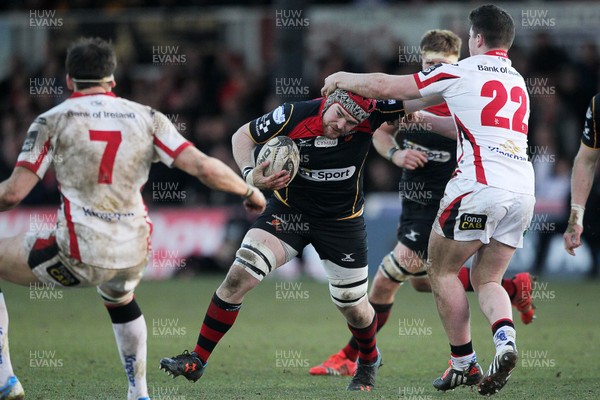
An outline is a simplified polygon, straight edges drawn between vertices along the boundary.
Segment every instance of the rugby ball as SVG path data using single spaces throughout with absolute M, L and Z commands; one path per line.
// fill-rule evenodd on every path
M 296 144 L 288 136 L 277 136 L 266 142 L 260 151 L 257 158 L 256 165 L 259 165 L 265 161 L 269 160 L 270 164 L 266 168 L 264 172 L 264 176 L 269 176 L 282 170 L 288 171 L 290 175 L 290 181 L 294 178 L 298 171 L 299 165 L 299 150 Z

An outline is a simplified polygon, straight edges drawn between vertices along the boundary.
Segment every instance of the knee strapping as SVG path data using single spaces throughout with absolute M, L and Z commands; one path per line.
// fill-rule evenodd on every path
M 392 252 L 383 257 L 382 261 L 379 267 L 382 272 L 391 280 L 398 283 L 402 283 L 411 277 L 416 277 L 423 276 L 427 275 L 426 271 L 422 271 L 414 273 L 410 272 L 401 266 Z
M 363 280 L 340 285 L 329 284 L 330 294 L 333 301 L 336 305 L 343 308 L 356 306 L 359 303 L 366 297 L 368 286 L 368 277 Z
M 339 307 L 343 308 L 356 306 L 359 303 L 366 297 L 368 288 L 368 266 L 360 268 L 352 269 L 341 267 L 325 259 L 323 263 L 327 272 L 329 280 L 329 288 L 332 301 Z
M 240 248 L 236 253 L 236 257 L 235 262 L 242 267 L 249 273 L 257 279 L 261 280 L 277 266 L 275 256 L 272 250 L 261 242 L 250 238 L 245 238 Z

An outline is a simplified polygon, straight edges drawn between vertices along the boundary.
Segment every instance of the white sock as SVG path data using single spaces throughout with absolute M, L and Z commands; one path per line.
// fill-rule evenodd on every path
M 8 330 L 9 321 L 8 314 L 3 293 L 0 291 L 0 386 L 3 386 L 7 381 L 9 377 L 14 375 L 9 353 Z
M 129 384 L 128 396 L 128 400 L 136 400 L 141 397 L 148 397 L 148 393 L 146 377 L 146 365 L 147 349 L 146 345 L 147 339 L 147 329 L 144 317 L 143 315 L 128 323 L 112 324 L 120 356 L 126 372 Z
M 516 332 L 514 328 L 507 326 L 503 326 L 497 330 L 493 337 L 493 338 L 497 354 L 508 342 L 512 342 L 516 347 Z
M 466 370 L 472 362 L 476 362 L 477 360 L 476 354 L 474 350 L 471 354 L 463 356 L 457 357 L 451 355 L 451 358 L 452 368 L 458 370 Z

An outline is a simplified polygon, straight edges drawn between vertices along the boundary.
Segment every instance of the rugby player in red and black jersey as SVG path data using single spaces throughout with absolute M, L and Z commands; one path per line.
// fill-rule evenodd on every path
M 586 203 L 598 207 L 598 205 L 588 200 L 591 192 L 594 180 L 596 166 L 600 157 L 600 112 L 598 109 L 600 106 L 600 93 L 598 93 L 591 100 L 585 116 L 585 123 L 579 150 L 574 161 L 571 184 L 571 210 L 567 228 L 564 234 L 564 245 L 567 252 L 575 257 L 575 249 L 581 246 L 581 238 L 584 228 L 584 214 Z M 586 218 L 586 225 L 591 226 L 593 215 L 598 213 L 588 213 L 588 218 Z M 591 247 L 596 249 L 599 247 L 593 244 L 594 240 L 590 240 Z
M 374 133 L 373 144 L 378 153 L 404 170 L 399 185 L 402 208 L 397 234 L 398 242 L 393 251 L 384 257 L 373 280 L 369 295 L 369 300 L 377 314 L 378 330 L 385 324 L 389 317 L 396 293 L 402 283 L 408 280 L 418 292 L 432 292 L 429 280 L 424 270 L 429 236 L 446 186 L 456 167 L 456 137 L 454 124 L 445 125 L 421 121 L 417 118 L 409 118 L 398 126 L 384 124 Z M 438 63 L 457 63 L 460 53 L 461 39 L 449 30 L 429 30 L 423 36 L 420 43 L 422 68 L 426 69 Z M 518 274 L 511 279 L 504 278 L 501 283 L 511 298 L 513 305 L 520 311 L 523 322 L 527 324 L 533 320 L 534 310 L 531 303 L 531 276 L 527 272 Z M 311 375 L 352 375 L 356 369 L 358 346 L 352 338 L 343 349 L 329 357 L 325 362 L 310 369 Z M 474 291 L 470 279 L 470 269 L 464 266 L 458 274 L 465 291 Z M 450 117 L 450 112 L 446 104 L 442 103 L 423 110 L 440 117 Z M 396 134 L 401 136 L 401 148 L 393 141 Z M 441 381 L 437 386 L 446 387 Z
M 259 284 L 268 273 L 292 259 L 308 244 L 312 244 L 319 255 L 329 280 L 331 299 L 345 317 L 353 337 L 358 342 L 358 366 L 347 390 L 370 390 L 374 387 L 376 373 L 381 363 L 381 357 L 375 339 L 377 316 L 367 297 L 368 278 L 366 229 L 362 214 L 364 206 L 363 189 L 363 174 L 365 161 L 372 141 L 373 133 L 383 122 L 396 120 L 403 115 L 402 105 L 395 101 L 376 101 L 338 89 L 326 98 L 283 104 L 271 112 L 242 126 L 232 138 L 234 157 L 248 182 L 260 189 L 274 190 L 274 195 L 267 207 L 248 232 L 225 279 L 216 292 L 209 307 L 194 351 L 161 360 L 161 367 L 176 376 L 183 375 L 189 380 L 195 381 L 202 375 L 212 351 L 234 322 L 246 293 Z M 257 146 L 278 135 L 289 136 L 297 145 L 300 152 L 299 174 L 290 182 L 288 171 L 281 171 L 270 176 L 264 176 L 264 170 L 269 161 L 255 167 L 254 156 Z

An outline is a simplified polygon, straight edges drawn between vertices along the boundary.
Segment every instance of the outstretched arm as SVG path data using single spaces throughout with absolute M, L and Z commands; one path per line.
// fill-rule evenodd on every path
M 423 110 L 431 106 L 434 106 L 439 104 L 444 103 L 444 98 L 439 95 L 435 95 L 411 100 L 404 100 L 403 104 L 406 114 L 409 114 L 418 111 Z
M 600 157 L 600 150 L 590 148 L 581 144 L 573 165 L 571 184 L 571 210 L 567 229 L 563 236 L 565 249 L 571 255 L 575 255 L 574 249 L 578 248 L 581 244 L 581 235 L 583 232 L 583 217 L 586 203 L 593 183 L 597 161 Z
M 173 165 L 187 173 L 196 177 L 203 183 L 212 189 L 236 194 L 244 198 L 244 206 L 252 211 L 263 212 L 266 205 L 266 201 L 262 193 L 258 190 L 249 186 L 243 181 L 239 175 L 223 162 L 213 157 L 208 156 L 193 146 L 188 146 L 176 158 Z
M 416 82 L 412 75 L 391 75 L 380 73 L 359 74 L 343 72 L 337 72 L 327 77 L 321 92 L 324 96 L 331 94 L 334 90 L 338 88 L 353 92 L 362 96 L 377 99 L 390 99 L 405 100 L 421 98 Z
M 0 183 L 0 211 L 5 211 L 14 207 L 20 203 L 31 191 L 40 179 L 35 173 L 24 167 L 16 166 L 10 177 L 6 180 Z

